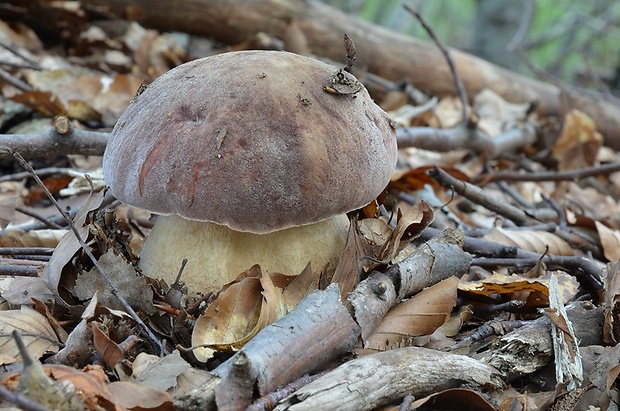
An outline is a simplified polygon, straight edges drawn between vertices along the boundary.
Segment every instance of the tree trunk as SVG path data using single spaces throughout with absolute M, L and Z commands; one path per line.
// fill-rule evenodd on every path
M 343 33 L 347 33 L 356 42 L 358 67 L 384 78 L 395 81 L 406 79 L 418 88 L 430 94 L 440 96 L 456 94 L 454 81 L 444 58 L 434 45 L 405 35 L 398 34 L 345 14 L 327 5 L 309 0 L 81 0 L 84 7 L 97 6 L 99 10 L 109 11 L 121 17 L 162 30 L 175 30 L 212 37 L 228 44 L 240 43 L 260 31 L 280 38 L 291 21 L 295 21 L 305 36 L 312 52 L 317 55 L 344 62 Z M 610 147 L 620 150 L 620 106 L 592 93 L 559 87 L 519 75 L 457 50 L 452 50 L 452 56 L 470 99 L 484 88 L 490 88 L 507 100 L 516 103 L 537 102 L 536 110 L 542 115 L 561 116 L 567 109 L 576 108 L 591 116 Z

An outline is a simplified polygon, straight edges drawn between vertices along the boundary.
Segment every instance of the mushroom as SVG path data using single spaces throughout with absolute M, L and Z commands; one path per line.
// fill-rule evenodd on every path
M 115 125 L 103 158 L 104 177 L 112 192 L 120 201 L 159 214 L 140 254 L 139 266 L 145 274 L 173 282 L 185 257 L 189 259 L 182 276 L 192 291 L 216 291 L 254 264 L 259 264 L 264 272 L 300 273 L 310 261 L 314 270 L 333 270 L 344 247 L 349 221 L 345 213 L 369 204 L 385 187 L 395 167 L 397 156 L 395 131 L 389 116 L 372 101 L 366 89 L 349 73 L 308 57 L 280 51 L 240 51 L 221 54 L 185 63 L 159 77 L 134 99 Z

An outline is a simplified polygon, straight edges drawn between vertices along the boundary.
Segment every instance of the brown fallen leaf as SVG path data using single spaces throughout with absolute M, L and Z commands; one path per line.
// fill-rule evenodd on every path
M 458 279 L 457 277 L 451 277 L 424 290 L 408 300 L 391 309 L 364 343 L 363 348 L 357 352 L 361 354 L 369 354 L 376 352 L 409 345 L 412 337 L 431 334 L 444 323 L 449 316 L 456 303 Z
M 229 351 L 239 348 L 258 322 L 262 305 L 262 287 L 259 278 L 262 274 L 259 266 L 253 266 L 245 274 L 245 278 L 228 286 L 207 308 L 204 314 L 197 319 L 192 335 L 192 346 L 207 344 L 211 345 L 214 349 L 201 347 L 194 350 L 195 357 L 200 361 L 205 362 L 213 355 L 215 348 Z
M 600 240 L 604 255 L 610 261 L 616 261 L 620 259 L 620 231 L 611 229 L 599 221 L 595 221 L 596 229 L 599 235 Z
M 144 276 L 140 275 L 133 266 L 132 266 L 113 248 L 111 248 L 99 258 L 99 263 L 112 281 L 119 289 L 123 290 L 123 296 L 132 308 L 152 315 L 155 311 L 153 304 L 153 293 Z M 110 308 L 120 310 L 124 309 L 123 305 L 120 301 L 113 293 L 107 282 L 102 277 L 95 267 L 87 272 L 77 276 L 73 292 L 79 299 L 84 301 L 90 299 L 97 292 L 101 303 Z
M 482 295 L 501 294 L 511 294 L 516 293 L 520 296 L 524 293 L 536 292 L 544 296 L 548 296 L 548 288 L 551 272 L 547 272 L 545 276 L 537 278 L 527 278 L 521 275 L 508 275 L 499 273 L 495 273 L 489 277 L 479 281 L 461 282 L 458 287 L 459 291 L 464 291 Z M 560 290 L 564 303 L 570 301 L 577 293 L 579 289 L 579 284 L 574 277 L 564 272 L 558 271 L 555 274 L 558 280 Z
M 434 213 L 431 207 L 425 201 L 421 201 L 415 205 L 406 209 L 402 215 L 400 209 L 397 224 L 390 237 L 383 246 L 379 254 L 379 259 L 383 261 L 391 261 L 396 255 L 400 249 L 404 242 L 408 242 L 418 237 L 424 228 L 426 228 L 434 220 Z
M 561 170 L 568 170 L 590 166 L 594 165 L 599 150 L 602 145 L 604 140 L 602 135 L 596 131 L 596 124 L 588 115 L 576 109 L 572 109 L 564 117 L 562 133 L 556 141 L 552 151 L 553 155 L 559 161 L 558 168 Z
M 19 331 L 26 347 L 31 356 L 36 359 L 40 358 L 44 354 L 48 354 L 57 352 L 61 343 L 53 329 L 46 318 L 28 305 L 22 305 L 19 310 L 9 310 L 0 312 L 0 355 L 6 360 L 5 364 L 15 362 L 21 361 L 18 349 L 11 334 L 15 331 Z
M 500 227 L 495 227 L 484 236 L 484 239 L 506 245 L 513 246 L 526 250 L 543 254 L 547 252 L 547 247 L 549 247 L 548 252 L 549 254 L 565 256 L 573 256 L 574 252 L 571 246 L 564 240 L 555 234 L 544 231 L 536 230 L 507 230 Z

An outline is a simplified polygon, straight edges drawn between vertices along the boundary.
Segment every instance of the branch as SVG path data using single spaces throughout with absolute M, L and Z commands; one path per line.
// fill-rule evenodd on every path
M 109 138 L 109 133 L 105 132 L 99 132 L 75 129 L 68 123 L 64 123 L 64 118 L 60 117 L 55 120 L 55 125 L 47 132 L 39 134 L 0 134 L 0 158 L 10 156 L 12 152 L 19 152 L 24 158 L 47 158 L 59 155 L 74 154 L 102 156 Z

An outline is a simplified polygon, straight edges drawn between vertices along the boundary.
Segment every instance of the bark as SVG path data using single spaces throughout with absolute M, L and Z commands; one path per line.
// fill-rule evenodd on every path
M 551 332 L 551 320 L 546 317 L 540 317 L 530 323 L 503 336 L 490 352 L 485 355 L 485 361 L 498 370 L 509 380 L 536 372 L 551 362 L 554 356 L 553 343 Z M 567 307 L 568 317 L 573 325 L 577 339 L 581 347 L 593 345 L 602 345 L 603 325 L 603 314 L 600 308 L 593 305 L 589 302 L 573 304 Z
M 454 81 L 444 58 L 434 45 L 411 37 L 399 34 L 347 15 L 327 5 L 311 0 L 84 0 L 80 2 L 87 7 L 97 6 L 97 10 L 110 12 L 124 18 L 137 21 L 144 25 L 162 30 L 177 30 L 211 37 L 229 44 L 241 43 L 252 38 L 259 32 L 281 38 L 292 21 L 303 34 L 312 53 L 344 63 L 343 36 L 345 32 L 355 41 L 357 49 L 357 67 L 384 78 L 395 81 L 406 79 L 423 91 L 439 96 L 456 94 Z M 611 148 L 620 149 L 620 104 L 604 99 L 600 95 L 545 83 L 514 73 L 462 52 L 451 50 L 452 56 L 470 99 L 486 87 L 492 89 L 505 99 L 514 103 L 537 102 L 536 108 L 540 115 L 562 116 L 568 109 L 577 108 L 592 117 Z
M 407 395 L 412 395 L 417 398 L 426 396 L 431 393 L 459 387 L 493 388 L 498 389 L 504 385 L 496 369 L 467 356 L 453 354 L 417 347 L 408 347 L 375 354 L 359 358 L 346 363 L 297 391 L 275 408 L 276 411 L 292 410 L 299 411 L 330 410 L 335 411 L 344 410 L 368 410 L 400 400 Z
M 421 246 L 410 256 L 393 266 L 385 275 L 375 272 L 366 280 L 360 283 L 345 302 L 340 301 L 338 287 L 334 285 L 320 291 L 315 291 L 306 296 L 291 313 L 262 330 L 233 357 L 212 371 L 221 379 L 192 391 L 175 402 L 177 409 L 189 411 L 216 408 L 222 410 L 241 410 L 249 406 L 255 388 L 263 395 L 307 373 L 319 370 L 338 356 L 351 351 L 358 339 L 369 336 L 390 308 L 401 300 L 397 296 L 409 295 L 453 275 L 460 276 L 468 269 L 471 257 L 461 250 L 462 234 L 453 230 L 447 231 Z

